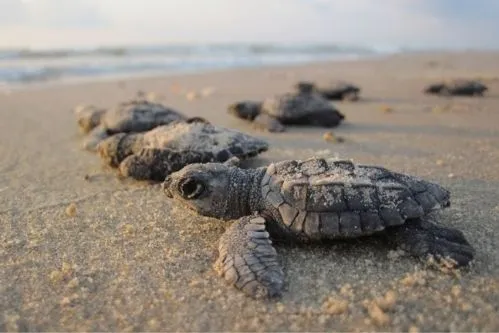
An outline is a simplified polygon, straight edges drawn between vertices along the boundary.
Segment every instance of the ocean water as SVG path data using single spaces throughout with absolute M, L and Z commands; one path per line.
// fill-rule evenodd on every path
M 212 44 L 208 45 L 171 45 L 140 47 L 52 50 L 0 50 L 0 85 L 24 85 L 32 83 L 51 82 L 65 80 L 126 76 L 155 75 L 174 73 L 185 73 L 221 69 L 305 63 L 314 61 L 354 59 L 377 55 L 388 52 L 364 47 L 317 44 L 311 45 L 279 45 L 257 44 Z

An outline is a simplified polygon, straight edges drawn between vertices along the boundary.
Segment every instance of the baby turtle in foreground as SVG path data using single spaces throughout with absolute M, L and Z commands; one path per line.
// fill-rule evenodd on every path
M 245 158 L 252 157 L 268 149 L 268 142 L 237 131 L 215 126 L 199 118 L 191 121 L 181 122 L 175 122 L 168 125 L 164 125 L 143 133 L 121 133 L 111 136 L 100 143 L 98 148 L 100 156 L 110 165 L 119 168 L 122 175 L 139 180 L 147 180 L 164 181 L 167 175 L 182 168 L 191 163 L 223 162 L 232 157 Z
M 326 85 L 317 85 L 311 82 L 303 81 L 298 83 L 295 87 L 299 92 L 306 91 L 314 91 L 319 94 L 324 98 L 328 100 L 340 100 L 357 101 L 359 98 L 360 88 L 352 84 L 342 81 L 332 82 Z
M 180 113 L 161 104 L 151 102 L 144 99 L 137 99 L 122 103 L 117 106 L 108 110 L 101 109 L 93 106 L 85 106 L 76 108 L 75 112 L 78 118 L 78 124 L 82 133 L 90 135 L 83 144 L 84 148 L 91 151 L 95 151 L 99 142 L 113 134 L 120 133 L 142 132 L 147 131 L 161 125 L 165 125 L 178 120 L 184 120 L 187 118 Z
M 483 96 L 488 89 L 485 85 L 477 81 L 471 80 L 455 80 L 447 82 L 443 82 L 430 85 L 426 88 L 425 87 L 424 93 L 428 94 L 432 94 L 446 96 Z
M 295 93 L 290 93 L 267 99 L 262 102 L 246 101 L 235 103 L 229 106 L 228 112 L 240 118 L 251 121 L 258 127 L 268 130 L 270 132 L 282 132 L 286 129 L 284 125 L 308 125 L 326 127 L 333 127 L 338 125 L 345 117 L 326 100 L 319 95 L 310 91 L 302 91 Z
M 354 164 L 349 161 L 329 159 L 313 158 L 304 161 L 288 160 L 255 169 L 239 169 L 231 159 L 226 164 L 214 163 L 190 165 L 166 178 L 163 187 L 166 195 L 191 210 L 203 215 L 227 220 L 238 219 L 223 235 L 219 243 L 219 256 L 215 265 L 216 270 L 226 280 L 252 297 L 280 295 L 284 277 L 274 248 L 270 239 L 309 243 L 309 242 L 360 237 L 382 232 L 397 246 L 417 257 L 432 257 L 460 266 L 468 264 L 472 260 L 474 251 L 460 231 L 435 225 L 429 221 L 428 214 L 435 210 L 449 206 L 450 193 L 439 185 L 407 175 L 393 172 L 381 167 Z

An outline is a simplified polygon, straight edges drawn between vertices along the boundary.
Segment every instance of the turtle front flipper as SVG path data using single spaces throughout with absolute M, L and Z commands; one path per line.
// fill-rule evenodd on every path
M 345 116 L 340 112 L 336 110 L 326 109 L 324 110 L 318 111 L 311 115 L 307 116 L 307 119 L 303 119 L 302 123 L 307 123 L 314 126 L 329 128 L 337 126 L 345 119 Z
M 102 118 L 107 110 L 90 105 L 80 105 L 73 110 L 77 117 L 77 122 L 81 133 L 86 134 L 90 132 L 94 129 L 101 124 Z
M 257 128 L 266 130 L 270 132 L 283 132 L 285 131 L 285 127 L 280 121 L 273 117 L 267 114 L 263 113 L 259 115 L 253 120 L 253 125 Z
M 127 157 L 120 163 L 120 171 L 123 176 L 127 177 L 131 177 L 138 180 L 145 180 L 164 181 L 167 176 L 171 173 L 177 171 L 190 164 L 199 163 L 206 163 L 215 161 L 217 157 L 213 154 L 207 152 L 183 151 L 177 151 L 169 149 L 147 148 L 143 148 L 137 153 Z
M 219 257 L 215 264 L 215 268 L 219 275 L 228 282 L 248 295 L 254 298 L 270 297 L 279 296 L 283 285 L 284 275 L 277 258 L 277 253 L 273 246 L 265 227 L 265 219 L 260 216 L 247 216 L 241 218 L 229 227 L 220 240 L 219 245 Z
M 453 264 L 458 267 L 467 265 L 473 258 L 475 252 L 460 230 L 441 227 L 422 219 L 416 219 L 414 220 L 409 220 L 406 224 L 399 226 L 387 228 L 386 231 L 392 241 L 403 250 L 417 257 L 426 258 L 431 256 L 440 261 L 450 259 Z
M 102 140 L 98 145 L 99 154 L 104 161 L 110 166 L 117 167 L 124 159 L 138 151 L 142 148 L 142 142 L 141 137 L 144 135 L 137 133 L 119 133 Z
M 109 136 L 106 130 L 102 126 L 98 126 L 94 128 L 88 133 L 88 135 L 84 140 L 82 145 L 83 149 L 93 152 L 97 152 L 99 144 L 104 140 L 109 137 Z

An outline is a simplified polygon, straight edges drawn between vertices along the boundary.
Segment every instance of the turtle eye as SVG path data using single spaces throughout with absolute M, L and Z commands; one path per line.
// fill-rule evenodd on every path
M 188 178 L 179 183 L 179 187 L 178 188 L 180 195 L 186 199 L 195 199 L 201 195 L 204 191 L 205 189 L 205 185 L 200 181 L 196 179 L 192 178 Z

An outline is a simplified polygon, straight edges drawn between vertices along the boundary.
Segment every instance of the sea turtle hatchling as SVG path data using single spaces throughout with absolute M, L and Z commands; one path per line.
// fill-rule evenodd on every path
M 78 124 L 81 132 L 88 135 L 83 144 L 83 148 L 92 151 L 96 150 L 99 142 L 113 134 L 120 133 L 142 132 L 147 131 L 161 125 L 169 124 L 174 121 L 183 120 L 187 119 L 187 117 L 176 111 L 161 104 L 152 102 L 145 99 L 134 99 L 129 101 L 118 104 L 117 106 L 107 110 L 93 106 L 80 106 L 75 109 Z
M 225 163 L 192 164 L 166 178 L 163 187 L 165 194 L 187 208 L 202 215 L 226 220 L 239 219 L 226 230 L 219 243 L 219 256 L 214 267 L 226 281 L 254 297 L 279 295 L 283 284 L 283 272 L 278 262 L 276 251 L 272 245 L 271 238 L 296 242 L 307 242 L 360 237 L 382 232 L 394 243 L 405 251 L 417 257 L 431 256 L 457 266 L 466 265 L 472 260 L 474 251 L 460 231 L 435 225 L 429 221 L 428 214 L 435 210 L 449 206 L 450 193 L 439 185 L 407 175 L 393 172 L 381 167 L 354 164 L 350 161 L 318 158 L 313 158 L 302 161 L 290 160 L 255 169 L 243 169 L 236 167 L 233 159 Z
M 355 101 L 359 100 L 359 96 L 361 89 L 353 84 L 343 81 L 333 81 L 328 84 L 323 85 L 319 85 L 309 81 L 299 81 L 295 86 L 296 91 L 313 91 L 319 94 L 324 98 L 328 100 L 334 100 Z
M 190 120 L 174 122 L 170 124 L 157 127 L 149 131 L 140 133 L 121 133 L 111 136 L 100 143 L 98 148 L 100 156 L 108 164 L 114 167 L 119 167 L 121 175 L 139 180 L 147 180 L 164 181 L 165 177 L 172 172 L 178 170 L 191 163 L 223 162 L 235 156 L 242 159 L 255 156 L 268 149 L 268 143 L 263 140 L 238 131 L 216 126 L 200 118 Z
M 458 79 L 445 82 L 441 82 L 432 84 L 425 88 L 424 93 L 428 94 L 432 94 L 446 96 L 483 96 L 488 89 L 488 87 L 481 83 L 477 81 L 471 80 Z
M 231 104 L 228 108 L 229 113 L 243 119 L 251 121 L 256 127 L 265 129 L 271 132 L 281 132 L 285 131 L 285 125 L 308 125 L 326 127 L 333 127 L 339 125 L 341 121 L 346 117 L 334 107 L 325 99 L 318 94 L 311 91 L 302 90 L 295 93 L 288 93 L 270 98 L 265 99 L 263 102 L 249 101 L 244 101 Z

